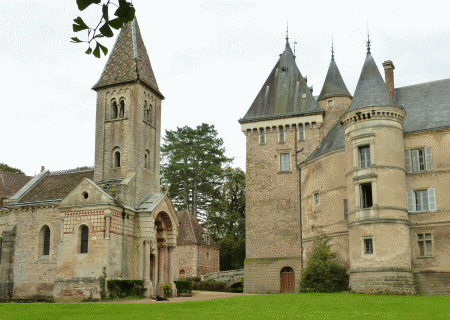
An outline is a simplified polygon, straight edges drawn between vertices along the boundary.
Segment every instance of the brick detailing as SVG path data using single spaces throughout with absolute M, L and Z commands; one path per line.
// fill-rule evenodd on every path
M 88 211 L 74 212 L 66 213 L 64 221 L 64 234 L 70 234 L 74 233 L 75 229 L 78 225 L 84 221 L 88 221 L 93 228 L 89 230 L 90 233 L 103 232 L 105 231 L 105 224 L 104 213 L 103 209 L 98 211 Z

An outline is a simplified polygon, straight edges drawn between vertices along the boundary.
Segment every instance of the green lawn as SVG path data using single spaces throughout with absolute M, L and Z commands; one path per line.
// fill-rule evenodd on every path
M 425 319 L 450 319 L 450 297 L 399 296 L 377 295 L 358 295 L 343 293 L 336 294 L 282 294 L 245 296 L 203 301 L 177 303 L 123 304 L 87 303 L 75 304 L 46 304 L 40 303 L 30 304 L 14 303 L 0 304 L 0 320 L 25 319 L 167 319 L 179 319 L 183 320 L 198 319 L 256 319 L 260 320 L 267 319 L 354 319 L 363 320 L 406 319 L 410 320 Z

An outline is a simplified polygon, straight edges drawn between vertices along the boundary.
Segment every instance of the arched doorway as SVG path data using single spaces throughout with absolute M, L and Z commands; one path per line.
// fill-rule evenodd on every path
M 288 267 L 285 267 L 281 270 L 280 275 L 280 292 L 283 293 L 294 293 L 295 291 L 295 274 L 292 268 Z

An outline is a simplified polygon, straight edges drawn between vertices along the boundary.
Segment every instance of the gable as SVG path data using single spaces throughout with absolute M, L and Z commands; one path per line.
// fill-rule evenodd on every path
M 114 204 L 114 200 L 109 194 L 104 191 L 99 187 L 91 180 L 87 178 L 85 178 L 59 203 L 60 207 L 81 206 L 87 205 L 110 204 Z

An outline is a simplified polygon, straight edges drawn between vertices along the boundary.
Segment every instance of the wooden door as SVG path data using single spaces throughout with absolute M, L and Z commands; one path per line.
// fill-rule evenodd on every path
M 280 285 L 281 289 L 280 292 L 283 293 L 294 293 L 295 291 L 295 274 L 292 268 L 288 267 L 286 267 L 281 270 L 280 279 Z

